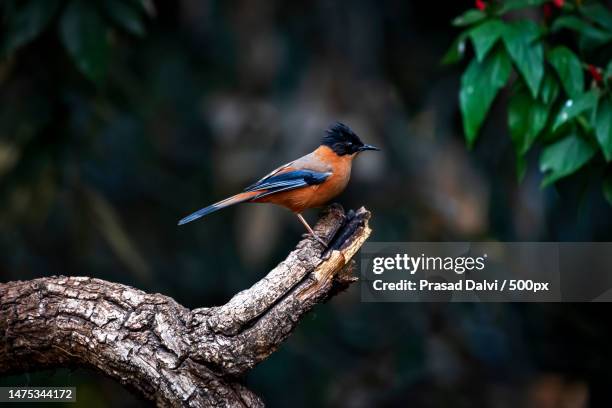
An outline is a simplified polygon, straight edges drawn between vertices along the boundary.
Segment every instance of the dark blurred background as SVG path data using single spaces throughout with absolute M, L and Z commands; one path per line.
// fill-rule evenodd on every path
M 517 183 L 502 93 L 473 152 L 465 147 L 458 107 L 459 67 L 441 67 L 440 60 L 456 33 L 449 20 L 474 4 L 470 1 L 442 2 L 362 0 L 346 1 L 239 1 L 185 0 L 144 2 L 146 11 L 126 31 L 109 24 L 107 49 L 98 49 L 93 35 L 87 43 L 106 72 L 88 79 L 69 54 L 58 18 L 66 5 L 62 3 L 48 26 L 29 43 L 0 60 L 0 282 L 54 275 L 88 275 L 167 294 L 188 307 L 218 305 L 264 276 L 298 241 L 304 229 L 290 212 L 273 206 L 241 205 L 179 228 L 176 220 L 193 211 L 236 192 L 276 166 L 309 152 L 318 144 L 326 127 L 337 119 L 349 125 L 367 142 L 383 147 L 382 153 L 359 156 L 348 189 L 336 200 L 347 208 L 367 207 L 372 213 L 373 241 L 604 241 L 612 238 L 612 213 L 597 185 L 587 186 L 571 181 L 541 191 L 536 155 L 531 161 L 524 182 Z M 581 304 L 363 304 L 356 285 L 306 317 L 285 345 L 248 375 L 244 382 L 272 407 L 562 407 L 611 406 L 610 306 Z M 79 407 L 147 406 L 113 381 L 85 369 L 63 369 L 1 378 L 0 385 L 77 385 Z M 2 18 L 4 36 L 12 28 Z M 312 210 L 306 217 L 314 222 L 318 214 Z

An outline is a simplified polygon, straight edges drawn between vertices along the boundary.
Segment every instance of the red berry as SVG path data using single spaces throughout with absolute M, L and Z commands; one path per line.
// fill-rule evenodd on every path
M 596 82 L 602 82 L 603 80 L 600 69 L 590 64 L 588 66 L 588 70 L 591 75 Z
M 475 7 L 480 10 L 483 11 L 486 9 L 487 5 L 483 0 L 475 0 Z
M 552 9 L 550 4 L 549 3 L 545 3 L 543 6 L 543 12 L 545 19 L 549 20 L 552 15 Z
M 558 8 L 562 8 L 564 4 L 564 0 L 553 0 L 553 4 Z

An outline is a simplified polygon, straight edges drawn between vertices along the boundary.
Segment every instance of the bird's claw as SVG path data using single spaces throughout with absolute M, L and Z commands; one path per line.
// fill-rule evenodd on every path
M 315 234 L 314 237 L 318 242 L 322 244 L 325 249 L 329 248 L 328 247 L 328 244 L 321 238 L 319 236 Z
M 305 233 L 304 236 L 313 238 L 319 243 L 326 249 L 328 248 L 328 244 L 320 237 L 317 234 Z

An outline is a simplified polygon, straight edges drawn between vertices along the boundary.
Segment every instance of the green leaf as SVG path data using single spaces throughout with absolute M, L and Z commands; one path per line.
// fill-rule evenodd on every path
M 142 19 L 141 13 L 136 10 L 135 8 L 121 0 L 107 0 L 104 4 L 107 13 L 112 20 L 123 29 L 137 36 L 142 37 L 145 33 L 145 28 Z
M 545 104 L 540 101 L 533 98 L 523 86 L 510 99 L 508 110 L 508 124 L 517 155 L 523 155 L 526 153 L 546 124 L 549 113 L 549 105 Z
M 506 29 L 506 25 L 499 20 L 490 20 L 470 30 L 469 34 L 472 40 L 477 58 L 479 62 L 482 62 L 488 52 L 502 35 Z
M 544 149 L 540 157 L 540 169 L 543 173 L 547 173 L 542 182 L 542 187 L 548 186 L 556 181 L 573 173 L 579 169 L 584 165 L 592 158 L 596 151 L 594 147 L 581 137 L 575 134 L 571 134 Z
M 475 23 L 482 20 L 486 17 L 486 13 L 482 11 L 475 9 L 470 9 L 461 15 L 457 17 L 452 21 L 452 25 L 457 26 L 467 26 Z
M 551 32 L 556 32 L 562 29 L 569 29 L 594 38 L 603 39 L 610 38 L 611 34 L 594 26 L 587 21 L 576 16 L 570 15 L 558 17 L 551 26 Z
M 592 90 L 578 96 L 575 98 L 567 100 L 556 117 L 553 127 L 553 131 L 557 130 L 558 128 L 585 111 L 593 108 L 596 106 L 598 98 L 598 94 L 596 90 Z
M 475 59 L 473 59 L 464 73 L 461 79 L 461 87 L 459 96 L 465 134 L 468 146 L 471 147 L 475 141 L 479 130 L 493 101 L 499 90 L 504 86 L 508 79 L 511 71 L 511 64 L 509 58 L 502 48 L 491 54 L 482 62 L 479 62 Z
M 604 96 L 600 101 L 597 110 L 595 124 L 595 131 L 596 137 L 605 157 L 606 161 L 612 161 L 612 102 L 609 97 Z
M 608 175 L 608 176 L 604 178 L 603 184 L 602 187 L 604 196 L 609 204 L 612 205 L 612 175 Z
M 542 102 L 549 105 L 553 103 L 556 99 L 559 93 L 559 85 L 557 79 L 551 74 L 548 71 L 545 75 L 541 85 L 540 98 Z
M 87 1 L 73 0 L 68 5 L 60 21 L 60 33 L 63 44 L 81 72 L 91 80 L 98 83 L 104 79 L 107 69 L 109 49 L 108 36 L 108 30 L 95 5 Z
M 567 95 L 573 97 L 583 93 L 584 87 L 584 79 L 582 67 L 579 58 L 570 50 L 563 46 L 559 46 L 548 52 L 548 60 L 555 69 L 561 80 L 562 85 Z
M 612 40 L 612 33 L 607 32 L 592 25 L 585 20 L 574 16 L 561 16 L 555 20 L 551 27 L 551 32 L 556 32 L 562 29 L 569 29 L 580 33 L 583 37 L 581 40 L 581 44 L 589 44 L 590 47 L 596 47 L 607 43 Z
M 612 31 L 612 12 L 607 8 L 602 5 L 597 3 L 592 3 L 594 4 L 585 5 L 579 8 L 580 12 L 585 16 L 596 23 L 610 31 Z
M 542 5 L 549 0 L 506 0 L 502 2 L 497 14 L 503 14 L 509 11 L 513 10 Z
M 441 61 L 442 65 L 448 65 L 453 64 L 461 60 L 465 53 L 466 46 L 465 41 L 466 43 L 467 32 L 463 32 L 456 38 L 443 57 Z
M 540 31 L 536 23 L 530 20 L 520 20 L 507 27 L 503 34 L 503 39 L 508 52 L 524 79 L 533 97 L 536 98 L 538 93 L 539 87 L 544 74 L 544 63 L 543 48 L 541 42 L 537 41 Z
M 4 38 L 1 48 L 0 53 L 6 55 L 11 53 L 31 41 L 42 32 L 49 23 L 58 10 L 59 0 L 30 0 L 17 9 L 6 18 L 6 29 L 2 35 Z

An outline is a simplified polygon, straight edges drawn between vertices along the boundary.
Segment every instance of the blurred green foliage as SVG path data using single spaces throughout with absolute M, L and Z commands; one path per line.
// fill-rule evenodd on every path
M 64 1 L 60 0 L 7 0 L 1 3 L 5 27 L 0 48 L 0 57 L 7 57 L 32 41 L 46 29 L 57 29 L 63 45 L 80 71 L 91 80 L 100 84 L 106 77 L 110 55 L 109 51 L 114 29 L 120 30 L 138 36 L 143 36 L 146 32 L 144 18 L 155 13 L 152 4 L 147 0 L 110 0 L 101 2 L 81 0 Z M 50 27 L 55 20 L 59 20 L 57 27 Z
M 573 174 L 588 164 L 594 177 L 601 177 L 604 194 L 610 204 L 612 172 L 610 164 L 612 160 L 612 11 L 598 1 L 578 1 L 574 2 L 539 0 L 514 0 L 506 1 L 476 2 L 480 9 L 470 9 L 453 21 L 454 26 L 465 27 L 442 61 L 446 63 L 457 63 L 466 52 L 466 43 L 470 40 L 475 54 L 461 78 L 460 103 L 467 145 L 472 146 L 497 94 L 505 85 L 512 89 L 508 105 L 507 122 L 515 150 L 518 179 L 522 181 L 526 170 L 526 155 L 534 144 L 541 144 L 540 169 L 545 175 L 542 188 Z M 532 9 L 541 6 L 541 12 Z

